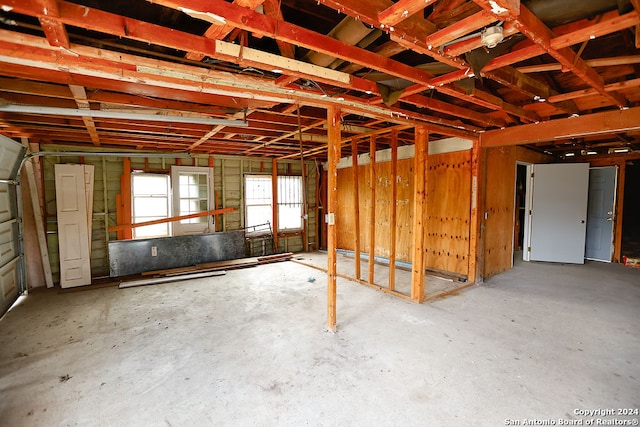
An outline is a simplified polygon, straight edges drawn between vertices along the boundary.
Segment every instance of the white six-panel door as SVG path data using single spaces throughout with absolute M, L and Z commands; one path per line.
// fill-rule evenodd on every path
M 91 284 L 89 234 L 87 204 L 87 193 L 92 193 L 92 189 L 88 191 L 85 184 L 85 168 L 94 168 L 92 166 L 73 164 L 55 164 L 56 197 L 60 264 L 60 286 L 64 288 Z

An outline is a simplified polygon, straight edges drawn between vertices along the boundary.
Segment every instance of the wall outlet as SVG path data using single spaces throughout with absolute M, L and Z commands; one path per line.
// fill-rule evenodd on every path
M 156 257 L 157 255 L 157 248 L 156 246 L 152 246 L 151 249 L 151 256 Z

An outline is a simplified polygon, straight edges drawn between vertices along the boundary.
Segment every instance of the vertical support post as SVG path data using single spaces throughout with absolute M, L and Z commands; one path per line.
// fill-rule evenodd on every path
M 355 277 L 360 280 L 361 276 L 361 259 L 360 236 L 360 231 L 359 188 L 358 154 L 357 144 L 357 140 L 354 136 L 351 141 L 352 159 L 353 157 L 352 166 L 352 176 L 354 188 L 353 192 L 354 214 L 355 223 L 354 226 L 354 232 L 355 236 L 354 241 L 355 269 Z
M 272 230 L 273 236 L 274 252 L 277 253 L 279 249 L 278 228 L 278 176 L 277 161 L 274 157 L 272 160 Z
M 132 215 L 131 172 L 131 160 L 128 156 L 123 159 L 123 172 L 121 180 L 121 193 L 122 213 L 121 217 L 123 224 L 132 224 Z M 118 237 L 118 239 L 132 239 L 132 229 L 126 229 Z M 106 219 L 106 225 L 108 229 L 108 219 Z
M 376 135 L 370 135 L 370 159 L 369 182 L 370 201 L 369 204 L 370 210 L 369 233 L 369 252 L 368 275 L 368 284 L 374 284 L 375 256 L 375 243 L 376 195 Z
M 221 160 L 221 208 L 226 208 L 226 183 L 225 164 L 225 160 L 223 157 Z M 226 231 L 226 220 L 227 216 L 222 214 L 222 232 Z
M 478 262 L 479 246 L 480 217 L 479 212 L 480 176 L 481 164 L 480 160 L 481 156 L 481 150 L 479 139 L 474 139 L 471 153 L 471 201 L 470 220 L 469 241 L 468 260 L 468 282 L 475 283 L 478 278 L 478 270 L 479 266 Z
M 397 169 L 398 147 L 398 132 L 394 129 L 391 136 L 391 199 L 390 222 L 390 244 L 389 267 L 389 278 L 388 289 L 393 291 L 395 288 L 395 278 L 396 250 L 397 244 L 396 240 L 397 232 Z
M 336 251 L 337 245 L 336 215 L 337 203 L 337 165 L 340 157 L 341 143 L 341 131 L 340 126 L 341 120 L 339 107 L 333 106 L 329 106 L 327 113 L 328 149 L 328 162 L 327 185 L 328 189 L 327 214 L 327 241 L 328 263 L 328 293 L 327 306 L 328 314 L 327 325 L 329 330 L 336 331 L 336 295 L 337 255 Z
M 424 263 L 425 255 L 424 238 L 425 234 L 424 229 L 424 217 L 426 206 L 426 167 L 428 155 L 428 129 L 424 126 L 417 126 L 415 130 L 414 182 L 414 203 L 413 236 L 412 275 L 411 284 L 411 298 L 415 301 L 421 303 L 424 301 L 425 286 L 425 272 Z
M 623 222 L 623 213 L 625 190 L 626 161 L 619 161 L 617 191 L 615 213 L 614 245 L 613 262 L 620 263 L 621 261 L 621 250 Z M 640 29 L 636 30 L 640 32 Z

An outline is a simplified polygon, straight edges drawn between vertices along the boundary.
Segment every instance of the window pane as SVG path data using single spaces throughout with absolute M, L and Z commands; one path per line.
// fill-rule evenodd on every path
M 278 179 L 278 230 L 297 229 L 301 229 L 303 225 L 302 220 L 302 177 L 298 176 L 280 176 Z
M 147 226 L 134 228 L 135 238 L 143 238 L 160 237 L 164 237 L 169 235 L 168 224 L 164 223 L 165 224 L 158 224 Z
M 133 223 L 138 223 L 166 218 L 170 216 L 169 193 L 169 175 L 138 173 L 132 174 L 132 193 L 133 197 L 132 204 L 132 219 Z M 163 223 L 149 226 L 132 228 L 132 238 L 162 237 L 170 235 L 170 223 Z
M 271 177 L 262 175 L 247 175 L 245 178 L 245 198 L 246 210 L 245 227 L 251 227 L 272 222 L 272 192 Z
M 142 222 L 136 219 L 143 217 L 168 217 L 168 206 L 166 198 L 154 197 L 136 197 L 134 200 L 134 207 L 136 222 Z
M 302 228 L 301 205 L 280 205 L 279 208 L 278 226 L 280 230 L 289 229 L 298 229 Z
M 252 206 L 247 206 L 246 213 L 246 227 L 251 227 L 271 222 L 272 216 L 271 205 L 256 205 Z

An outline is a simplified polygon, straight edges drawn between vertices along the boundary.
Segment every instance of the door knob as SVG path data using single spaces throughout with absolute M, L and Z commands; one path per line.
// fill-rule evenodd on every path
M 613 221 L 613 218 L 607 218 L 607 221 Z

